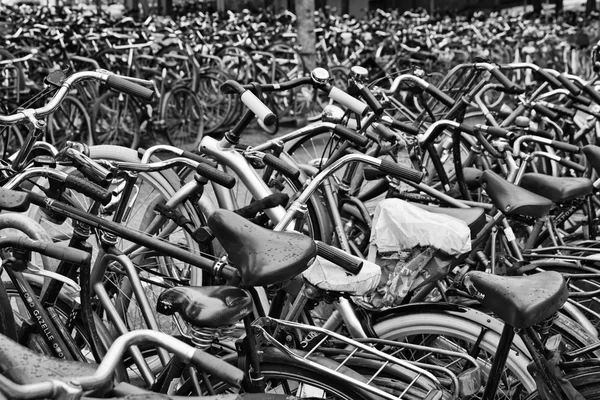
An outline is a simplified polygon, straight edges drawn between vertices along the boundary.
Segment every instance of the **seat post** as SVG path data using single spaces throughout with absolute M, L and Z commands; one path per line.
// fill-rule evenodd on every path
M 500 378 L 504 368 L 515 334 L 514 327 L 505 324 L 502 333 L 498 346 L 497 351 L 494 357 L 486 385 L 482 400 L 488 400 L 493 399 L 497 390 Z

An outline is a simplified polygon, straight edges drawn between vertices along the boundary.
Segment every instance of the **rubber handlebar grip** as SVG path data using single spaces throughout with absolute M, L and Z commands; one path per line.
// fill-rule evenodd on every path
M 255 114 L 258 119 L 262 120 L 265 125 L 268 126 L 274 125 L 277 121 L 277 117 L 255 94 L 248 90 L 246 90 L 240 97 L 242 102 Z
M 432 95 L 432 96 L 436 98 L 445 105 L 449 107 L 452 107 L 455 103 L 454 99 L 453 99 L 435 86 L 431 84 L 429 84 L 425 89 L 425 91 Z
M 495 77 L 498 82 L 504 86 L 509 93 L 515 94 L 519 94 L 524 93 L 525 90 L 517 85 L 513 82 L 496 67 L 495 67 L 490 70 L 491 75 Z
M 240 387 L 244 378 L 244 372 L 233 365 L 215 356 L 201 350 L 197 349 L 194 353 L 190 361 L 199 371 L 204 371 L 218 379 L 238 387 Z
M 359 100 L 340 89 L 332 87 L 328 94 L 329 98 L 335 101 L 359 115 L 362 116 L 366 113 L 369 107 L 367 104 Z
M 49 242 L 38 242 L 40 244 L 37 251 L 41 254 L 66 262 L 76 264 L 86 264 L 90 262 L 91 258 L 91 254 L 85 251 Z
M 390 124 L 392 128 L 397 129 L 401 131 L 412 135 L 416 135 L 419 134 L 419 129 L 416 127 L 396 120 L 392 120 L 392 123 Z
M 538 129 L 527 128 L 526 131 L 531 134 L 549 139 L 554 139 L 554 133 L 549 131 L 537 130 Z
M 600 93 L 594 89 L 595 88 L 589 85 L 583 86 L 583 90 L 595 103 L 600 105 Z
M 553 140 L 550 144 L 550 146 L 556 149 L 561 150 L 572 153 L 579 153 L 581 150 L 581 148 L 577 146 L 567 143 L 559 141 Z
M 283 161 L 278 157 L 272 154 L 266 153 L 262 160 L 265 164 L 271 166 L 276 170 L 282 173 L 286 176 L 292 179 L 297 179 L 300 175 L 300 170 L 296 167 L 289 164 Z
M 598 104 L 600 104 L 600 102 L 595 99 L 593 101 L 586 97 L 579 95 L 581 96 L 572 96 L 571 94 L 570 98 L 576 102 L 584 105 L 585 106 L 589 106 L 594 102 Z M 586 89 L 586 86 L 584 86 L 583 89 L 586 94 L 593 98 L 594 98 L 595 95 L 587 91 L 590 89 Z M 600 100 L 600 97 L 597 99 Z M 594 88 L 589 88 L 592 89 Z
M 376 115 L 380 115 L 383 113 L 384 109 L 379 101 L 373 94 L 366 85 L 361 85 L 359 91 L 364 100 Z
M 539 114 L 547 117 L 551 119 L 552 120 L 556 120 L 559 118 L 558 114 L 546 107 L 540 104 L 536 103 L 533 107 L 534 110 Z
M 542 68 L 541 68 L 536 71 L 537 76 L 538 75 L 552 86 L 555 88 L 560 88 L 563 86 L 560 81 L 551 74 L 544 69 Z
M 508 138 L 511 136 L 511 132 L 508 130 L 502 128 L 490 126 L 483 126 L 485 127 L 483 130 L 493 136 L 498 137 L 504 138 Z
M 577 110 L 573 108 L 569 108 L 559 105 L 551 103 L 547 103 L 543 105 L 553 111 L 559 114 L 561 114 L 569 117 L 573 117 L 577 114 Z
M 128 80 L 122 77 L 115 75 L 110 75 L 106 81 L 106 85 L 112 89 L 130 95 L 147 102 L 151 101 L 153 99 L 155 94 L 153 90 L 140 85 L 139 84 Z
M 388 142 L 392 143 L 396 142 L 397 138 L 397 137 L 393 130 L 390 128 L 380 123 L 373 123 L 372 126 L 373 128 L 380 138 Z
M 107 205 L 111 201 L 112 197 L 112 192 L 107 190 L 100 186 L 90 181 L 78 177 L 73 175 L 68 175 L 65 179 L 64 183 L 66 187 L 74 190 L 101 203 L 103 205 Z
M 333 129 L 333 133 L 347 140 L 352 142 L 358 146 L 362 147 L 367 145 L 369 142 L 369 138 L 358 134 L 353 130 L 342 125 L 337 124 Z
M 473 135 L 475 131 L 474 126 L 461 123 L 458 128 L 460 130 L 468 134 Z
M 575 170 L 577 172 L 582 173 L 586 171 L 586 167 L 569 160 L 565 159 L 561 157 L 558 162 L 562 165 L 566 166 L 567 168 Z
M 215 161 L 190 151 L 184 150 L 181 155 L 183 157 L 190 159 L 199 163 L 203 163 L 216 168 L 218 164 Z
M 562 86 L 575 96 L 577 96 L 581 94 L 582 90 L 570 80 L 565 76 L 562 74 L 557 75 L 557 79 L 561 82 Z
M 416 183 L 420 183 L 424 176 L 422 172 L 412 169 L 401 166 L 394 162 L 389 160 L 382 160 L 380 165 L 380 169 L 390 175 L 399 179 L 403 179 L 411 181 Z
M 317 254 L 327 260 L 339 266 L 345 270 L 355 275 L 360 272 L 364 263 L 363 261 L 341 250 L 331 246 L 317 240 Z
M 203 163 L 200 163 L 196 168 L 196 172 L 200 175 L 226 188 L 231 189 L 235 186 L 236 181 L 235 177 Z

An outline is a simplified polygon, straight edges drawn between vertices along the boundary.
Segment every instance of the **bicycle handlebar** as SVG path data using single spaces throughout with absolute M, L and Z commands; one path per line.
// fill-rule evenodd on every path
M 89 71 L 77 72 L 67 78 L 62 84 L 60 88 L 50 100 L 47 104 L 42 107 L 22 110 L 12 115 L 0 116 L 0 125 L 11 125 L 27 121 L 35 121 L 35 118 L 45 116 L 52 113 L 57 109 L 64 98 L 70 91 L 72 86 L 76 83 L 88 79 L 93 79 L 101 81 L 105 83 L 112 88 L 147 100 L 151 99 L 154 95 L 153 91 L 142 86 L 137 83 L 128 81 L 127 78 L 116 75 L 104 70 L 98 70 L 96 71 Z
M 9 247 L 40 253 L 40 254 L 73 264 L 89 264 L 92 255 L 87 252 L 51 242 L 35 240 L 30 239 L 26 237 L 6 237 L 4 238 L 0 238 L 0 247 L 1 249 Z
M 73 377 L 69 382 L 72 388 L 79 388 L 84 391 L 96 389 L 108 383 L 111 379 L 127 348 L 133 345 L 144 343 L 149 343 L 166 349 L 184 362 L 192 364 L 200 370 L 204 371 L 239 388 L 244 377 L 244 373 L 239 369 L 220 359 L 201 350 L 197 349 L 167 334 L 151 330 L 137 330 L 118 337 L 111 346 L 93 375 L 82 377 Z M 18 399 L 51 398 L 56 394 L 58 385 L 64 385 L 64 382 L 56 381 L 19 385 L 0 375 L 1 390 L 11 398 Z

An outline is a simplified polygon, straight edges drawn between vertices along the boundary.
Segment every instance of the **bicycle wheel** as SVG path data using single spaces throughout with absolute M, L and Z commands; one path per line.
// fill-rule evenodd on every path
M 371 398 L 361 390 L 341 380 L 325 376 L 321 373 L 311 369 L 289 357 L 285 356 L 271 348 L 265 348 L 261 355 L 261 362 L 260 366 L 266 387 L 265 394 L 280 394 L 293 395 L 300 398 L 343 400 L 341 399 L 355 400 Z M 241 392 L 236 389 L 232 389 L 223 383 L 216 382 L 212 385 L 217 394 L 236 392 Z M 191 380 L 187 379 L 183 384 L 177 394 L 182 395 L 195 395 Z M 367 381 L 363 377 L 352 370 L 342 366 L 339 372 L 363 382 Z M 331 361 L 320 356 L 316 361 L 327 366 Z M 237 357 L 232 356 L 227 359 L 230 363 L 237 364 Z
M 482 368 L 483 375 L 482 384 L 489 371 L 493 356 L 497 349 L 500 336 L 499 332 L 489 326 L 483 326 L 478 323 L 461 317 L 448 314 L 440 314 L 432 312 L 422 312 L 393 317 L 375 324 L 373 328 L 378 337 L 390 340 L 401 341 L 460 352 L 469 352 L 480 339 L 477 359 Z M 527 366 L 530 360 L 522 345 L 516 348 L 513 344 L 507 360 L 495 399 L 519 399 L 524 398 L 535 389 L 535 382 L 527 371 Z M 421 353 L 406 353 L 407 359 L 425 356 Z M 446 366 L 452 370 L 462 367 L 459 362 L 452 364 Z M 445 360 L 435 359 L 430 362 L 440 363 Z M 478 399 L 477 395 L 470 398 Z
M 166 134 L 169 141 L 175 147 L 191 150 L 198 144 L 202 136 L 203 130 L 203 108 L 196 94 L 190 88 L 183 86 L 177 86 L 167 92 L 161 102 L 160 119 L 164 121 Z
M 141 120 L 141 114 L 138 106 L 131 96 L 125 95 L 120 93 L 109 91 L 100 96 L 92 107 L 91 122 L 94 143 L 101 144 L 113 144 L 133 148 L 137 148 L 139 144 L 141 136 L 140 128 Z
M 221 93 L 220 88 L 223 83 L 230 78 L 225 72 L 218 70 L 211 69 L 199 75 L 198 82 L 198 86 L 196 90 L 202 106 L 204 110 L 204 133 L 209 134 L 214 132 L 220 128 L 229 121 L 228 118 L 234 107 L 236 97 Z
M 71 96 L 66 96 L 58 107 L 47 119 L 46 140 L 60 150 L 65 145 L 66 141 L 77 141 L 88 145 L 92 145 L 92 134 L 90 118 L 84 105 L 76 98 Z
M 600 400 L 600 367 L 593 367 L 591 368 L 585 368 L 565 375 L 564 377 L 586 400 Z M 536 391 L 526 398 L 526 400 L 537 400 L 541 398 L 538 392 Z

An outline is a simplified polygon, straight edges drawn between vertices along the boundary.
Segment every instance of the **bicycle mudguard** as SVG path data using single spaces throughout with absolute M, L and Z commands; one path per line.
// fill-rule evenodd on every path
M 8 211 L 23 212 L 27 211 L 30 205 L 30 201 L 28 193 L 20 192 L 13 190 L 5 189 L 0 187 L 0 210 Z

